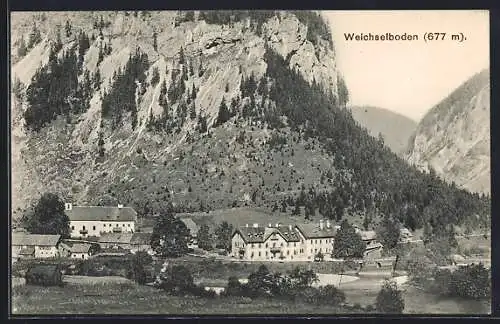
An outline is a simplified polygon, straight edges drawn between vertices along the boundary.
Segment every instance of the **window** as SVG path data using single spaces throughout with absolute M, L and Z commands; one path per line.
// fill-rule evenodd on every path
M 261 256 L 261 252 L 259 250 L 258 256 L 260 257 Z
M 261 243 L 260 244 L 259 242 L 258 247 L 261 248 Z M 260 256 L 260 253 L 259 254 Z
M 266 243 L 265 246 L 265 248 L 268 248 L 268 243 Z
M 85 230 L 85 226 L 82 226 L 82 230 Z
M 281 243 L 281 247 L 285 246 L 283 245 L 285 244 Z
M 93 230 L 95 231 L 96 230 L 96 226 L 93 226 Z
M 294 247 L 296 247 L 296 243 L 294 243 Z
M 129 225 L 128 223 L 128 227 L 131 227 L 130 223 Z
M 268 251 L 265 252 L 266 258 L 268 255 Z
M 288 251 L 287 249 L 287 255 L 291 254 L 290 253 L 289 249 Z
M 125 227 L 125 224 L 122 224 L 122 227 Z
M 106 224 L 103 224 L 103 227 L 106 227 Z
M 74 230 L 76 228 L 73 226 L 71 226 L 71 229 Z
M 251 256 L 252 259 L 254 257 L 254 253 L 252 251 Z

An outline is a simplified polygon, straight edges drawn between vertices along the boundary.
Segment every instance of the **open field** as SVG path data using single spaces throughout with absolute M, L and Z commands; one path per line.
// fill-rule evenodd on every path
M 186 315 L 219 314 L 251 314 L 256 315 L 277 314 L 297 314 L 318 315 L 359 313 L 364 312 L 361 308 L 343 307 L 319 306 L 275 299 L 254 299 L 233 297 L 229 298 L 219 297 L 213 299 L 188 296 L 181 297 L 168 295 L 162 291 L 148 286 L 140 286 L 127 280 L 122 280 L 118 282 L 112 278 L 95 278 L 83 280 L 80 276 L 72 276 L 70 283 L 63 287 L 43 287 L 20 284 L 12 287 L 12 309 L 14 315 L 71 314 L 163 314 Z M 402 285 L 405 302 L 405 313 L 418 314 L 437 314 L 441 313 L 456 314 L 486 314 L 490 312 L 489 301 L 476 301 L 442 298 L 429 294 L 406 285 Z M 356 280 L 342 282 L 340 289 L 345 292 L 348 304 L 353 305 L 358 304 L 362 306 L 372 305 L 383 281 L 382 277 L 361 277 Z
M 57 287 L 19 286 L 13 288 L 12 304 L 13 314 L 24 314 L 28 315 L 43 314 L 146 314 L 184 314 L 188 315 L 215 314 L 252 314 L 256 315 L 273 314 L 333 314 L 354 312 L 347 308 L 334 308 L 330 306 L 317 306 L 280 300 L 264 299 L 251 300 L 244 298 L 216 298 L 212 299 L 187 296 L 185 297 L 170 296 L 160 290 L 145 286 L 139 286 L 133 283 L 119 284 L 111 283 L 102 285 L 98 284 L 85 284 L 73 286 Z

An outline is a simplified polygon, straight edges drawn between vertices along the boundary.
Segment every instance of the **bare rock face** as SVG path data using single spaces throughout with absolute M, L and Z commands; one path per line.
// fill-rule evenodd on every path
M 420 123 L 410 143 L 410 149 L 406 160 L 425 170 L 432 168 L 445 179 L 473 192 L 490 193 L 490 101 L 489 70 L 485 70 L 470 79 L 429 112 Z
M 195 132 L 196 120 L 188 119 L 178 134 L 168 140 L 153 141 L 154 136 L 145 130 L 151 116 L 156 117 L 163 113 L 158 101 L 162 82 L 171 85 L 173 71 L 179 68 L 179 53 L 182 47 L 188 65 L 195 71 L 185 82 L 186 92 L 195 87 L 197 94 L 194 102 L 197 114 L 206 116 L 209 127 L 214 123 L 223 97 L 227 103 L 241 95 L 240 84 L 242 77 L 248 78 L 252 73 L 258 81 L 265 74 L 267 66 L 264 60 L 266 44 L 283 56 L 291 69 L 296 69 L 310 82 L 314 80 L 335 96 L 337 92 L 337 71 L 334 51 L 325 43 L 314 45 L 306 39 L 307 29 L 293 14 L 281 12 L 263 24 L 262 33 L 258 35 L 250 29 L 247 20 L 228 25 L 208 24 L 202 20 L 175 23 L 177 12 L 152 12 L 136 15 L 124 12 L 47 12 L 42 14 L 36 13 L 12 13 L 12 80 L 18 80 L 27 88 L 38 68 L 47 64 L 51 44 L 60 36 L 66 51 L 78 42 L 78 34 L 81 30 L 91 37 L 90 46 L 84 57 L 83 68 L 93 74 L 99 71 L 102 82 L 92 95 L 89 109 L 67 125 L 64 121 L 56 121 L 36 135 L 28 134 L 23 127 L 22 113 L 26 108 L 26 103 L 13 105 L 13 129 L 12 146 L 16 148 L 12 163 L 15 177 L 13 192 L 16 197 L 13 208 L 28 206 L 29 202 L 37 199 L 40 192 L 49 190 L 56 191 L 76 202 L 87 202 L 96 181 L 111 183 L 124 176 L 125 170 L 141 168 L 133 157 L 141 144 L 155 142 L 154 157 L 149 154 L 148 159 L 166 160 L 173 159 L 174 152 L 185 145 L 190 135 Z M 101 121 L 102 94 L 109 91 L 114 75 L 119 69 L 123 69 L 129 58 L 138 48 L 149 57 L 149 66 L 144 92 L 137 103 L 137 126 L 133 131 L 128 121 L 122 128 L 104 134 L 105 149 L 108 157 L 104 162 L 96 162 L 96 153 Z M 34 23 L 40 31 L 43 40 L 23 57 L 17 57 L 16 49 L 22 37 L 26 40 Z M 111 45 L 112 51 L 98 64 L 99 50 L 105 45 Z M 94 25 L 102 18 L 109 25 L 102 29 L 102 39 Z M 160 81 L 153 86 L 151 81 L 154 69 L 159 71 Z M 72 31 L 69 36 L 65 32 L 66 21 L 71 21 Z M 157 36 L 157 48 L 153 46 L 153 34 Z M 28 177 L 28 169 L 33 175 Z

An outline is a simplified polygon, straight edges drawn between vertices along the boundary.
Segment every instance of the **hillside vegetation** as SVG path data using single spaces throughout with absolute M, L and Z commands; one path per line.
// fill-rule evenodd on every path
M 171 200 L 177 211 L 201 211 L 243 206 L 260 207 L 286 215 L 302 215 L 308 219 L 320 216 L 340 222 L 344 218 L 358 218 L 366 228 L 372 228 L 383 214 L 395 218 L 411 229 L 422 228 L 426 223 L 435 235 L 448 235 L 452 229 L 449 224 L 489 225 L 489 199 L 457 188 L 440 180 L 434 173 L 423 173 L 408 164 L 356 122 L 349 109 L 344 108 L 349 96 L 335 69 L 335 57 L 327 25 L 315 13 L 271 12 L 224 12 L 211 17 L 208 13 L 143 13 L 110 13 L 99 19 L 88 17 L 88 13 L 72 14 L 81 29 L 72 41 L 68 32 L 62 36 L 62 48 L 49 34 L 36 46 L 49 48 L 47 62 L 27 80 L 22 65 L 32 61 L 43 61 L 40 53 L 35 60 L 36 45 L 13 69 L 20 81 L 17 106 L 22 112 L 16 120 L 16 131 L 24 134 L 13 139 L 21 146 L 21 164 L 28 166 L 33 178 L 27 173 L 17 189 L 24 188 L 33 197 L 43 190 L 55 191 L 78 203 L 131 205 L 146 217 L 165 208 Z M 52 89 L 54 79 L 67 80 L 62 87 Z M 164 19 L 165 30 L 160 30 L 159 17 Z M 50 108 L 43 107 L 45 100 L 51 100 Z M 90 48 L 85 42 L 89 34 Z M 29 184 L 36 177 L 40 182 Z

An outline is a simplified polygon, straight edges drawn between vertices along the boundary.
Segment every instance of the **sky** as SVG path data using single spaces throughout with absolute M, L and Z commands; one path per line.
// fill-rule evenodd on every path
M 351 105 L 371 105 L 397 112 L 414 120 L 418 121 L 433 107 L 469 78 L 489 66 L 489 11 L 427 11 L 324 11 L 323 14 L 330 23 L 337 57 L 337 66 L 344 78 L 349 90 Z M 418 41 L 345 41 L 345 33 L 383 34 L 387 33 L 398 34 L 418 34 Z M 445 40 L 424 41 L 425 32 L 446 33 Z M 450 36 L 461 32 L 467 38 L 462 42 L 451 40 Z

